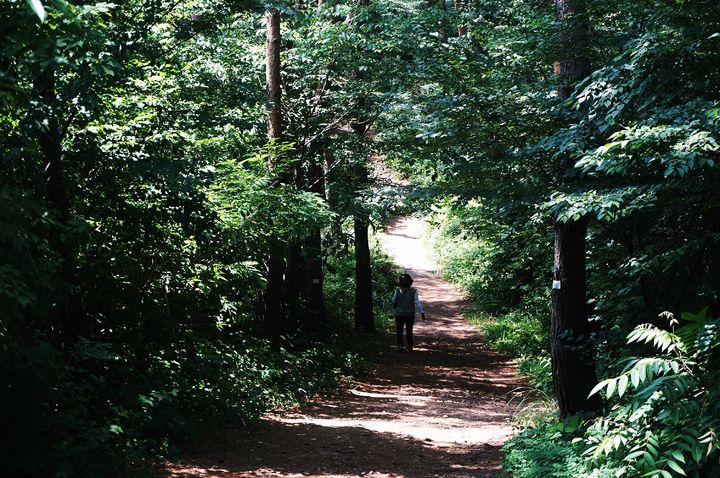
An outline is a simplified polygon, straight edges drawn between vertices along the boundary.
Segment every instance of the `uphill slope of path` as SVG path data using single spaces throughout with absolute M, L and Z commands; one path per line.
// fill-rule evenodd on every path
M 379 357 L 375 374 L 360 380 L 355 388 L 337 396 L 321 398 L 298 411 L 288 411 L 268 416 L 250 430 L 233 432 L 223 440 L 222 450 L 202 451 L 168 467 L 167 476 L 174 478 L 207 477 L 355 477 L 414 477 L 491 478 L 499 475 L 502 444 L 513 434 L 508 421 L 512 411 L 508 401 L 518 384 L 512 364 L 508 359 L 488 349 L 481 337 L 461 315 L 463 303 L 461 294 L 433 272 L 435 268 L 419 236 L 423 226 L 421 220 L 408 217 L 392 221 L 382 237 L 383 248 L 413 276 L 428 317 L 427 322 L 415 321 L 415 352 L 397 353 L 391 345 Z

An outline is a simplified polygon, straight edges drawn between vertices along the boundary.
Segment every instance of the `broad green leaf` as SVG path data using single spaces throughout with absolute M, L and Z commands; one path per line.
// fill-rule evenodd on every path
M 601 390 L 608 384 L 608 380 L 604 380 L 600 382 L 591 390 L 591 391 L 588 396 L 591 396 L 597 393 Z
M 617 384 L 617 380 L 615 379 L 609 379 L 608 382 L 606 393 L 606 397 L 609 398 L 612 396 L 616 389 Z
M 644 450 L 637 450 L 629 454 L 624 457 L 624 461 L 633 461 L 637 458 L 641 456 L 645 453 Z
M 668 460 L 667 463 L 670 468 L 684 476 L 686 476 L 686 474 L 682 467 L 676 462 L 672 460 Z
M 677 460 L 682 463 L 686 463 L 685 457 L 684 456 L 682 452 L 678 450 L 672 450 L 671 453 L 672 456 Z
M 627 388 L 628 382 L 628 376 L 629 375 L 625 374 L 619 378 L 618 383 L 618 396 L 621 397 L 623 396 Z

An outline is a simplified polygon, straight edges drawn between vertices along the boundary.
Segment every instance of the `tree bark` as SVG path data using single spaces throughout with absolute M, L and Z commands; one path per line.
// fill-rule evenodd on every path
M 375 332 L 375 328 L 373 311 L 372 290 L 371 262 L 368 235 L 369 225 L 367 220 L 356 214 L 354 221 L 355 268 L 356 287 L 355 294 L 355 329 L 370 333 Z
M 589 339 L 589 329 L 586 299 L 585 247 L 588 217 L 562 222 L 556 216 L 554 226 L 554 265 L 552 299 L 551 338 L 552 376 L 561 417 L 583 412 L 598 411 L 601 405 L 598 395 L 588 398 L 589 393 L 597 382 L 592 349 Z M 556 13 L 560 28 L 560 58 L 554 67 L 560 81 L 558 92 L 560 98 L 564 100 L 569 98 L 576 83 L 590 74 L 590 65 L 587 52 L 588 27 L 585 0 L 555 0 Z M 573 167 L 570 157 L 561 157 L 556 164 L 556 176 L 560 184 L 568 182 L 567 172 Z
M 587 319 L 586 286 L 585 236 L 588 222 L 587 217 L 565 223 L 556 220 L 555 227 L 554 281 L 552 298 L 551 346 L 553 381 L 560 411 L 563 417 L 581 412 L 591 412 L 597 410 L 600 404 L 595 395 L 590 400 L 587 395 L 597 382 L 591 347 L 588 342 L 589 324 Z
M 369 222 L 367 215 L 362 209 L 362 205 L 357 204 L 354 216 L 355 277 L 356 281 L 354 312 L 355 310 L 355 329 L 368 333 L 375 333 L 375 328 L 373 311 L 371 261 L 368 238 Z M 370 121 L 366 118 L 357 118 L 350 124 L 353 130 L 360 138 L 364 137 L 370 126 Z M 356 176 L 358 184 L 366 184 L 368 180 L 367 163 L 357 166 Z M 353 74 L 353 78 L 358 81 L 364 79 L 364 72 L 357 70 Z M 358 108 L 361 109 L 365 107 L 366 98 L 360 98 L 358 102 Z M 369 0 L 360 0 L 359 5 L 364 6 L 369 6 Z
M 305 277 L 308 296 L 308 306 L 310 314 L 310 324 L 323 338 L 326 334 L 325 309 L 323 287 L 324 281 L 322 237 L 321 229 L 317 227 L 306 240 L 304 246 L 306 272 Z M 323 167 L 321 163 L 323 157 L 317 157 L 311 162 L 308 172 L 310 183 L 310 191 L 321 197 L 325 195 Z M 323 146 L 322 151 L 326 151 Z
M 270 109 L 268 113 L 268 139 L 272 142 L 282 141 L 282 123 L 280 69 L 280 12 L 276 9 L 272 9 L 266 13 L 267 30 L 266 47 L 266 82 L 268 99 L 270 104 Z M 268 263 L 268 274 L 265 295 L 264 328 L 272 347 L 276 350 L 280 350 L 281 322 L 281 310 L 285 264 L 282 245 L 278 243 L 272 244 Z
M 555 0 L 556 17 L 560 27 L 559 38 L 559 58 L 554 66 L 554 70 L 560 81 L 558 92 L 559 97 L 564 100 L 569 98 L 578 82 L 591 74 L 589 54 L 589 25 L 585 0 Z
M 59 223 L 64 227 L 69 226 L 71 217 L 70 195 L 68 189 L 63 161 L 62 144 L 64 132 L 57 115 L 58 111 L 55 84 L 55 72 L 53 67 L 48 68 L 37 73 L 35 80 L 35 91 L 41 99 L 47 110 L 51 112 L 46 119 L 47 128 L 39 132 L 38 143 L 45 163 L 44 176 L 46 197 L 48 201 L 57 212 Z M 65 299 L 57 304 L 56 309 L 58 328 L 61 332 L 61 340 L 66 345 L 73 344 L 87 330 L 79 295 L 76 291 L 77 252 L 70 235 L 59 232 L 52 240 L 53 247 L 57 250 L 62 262 L 60 274 L 65 290 Z
M 274 246 L 275 250 L 271 251 L 268 263 L 268 274 L 265 295 L 265 310 L 264 325 L 266 337 L 270 340 L 271 345 L 274 350 L 279 350 L 281 345 L 280 339 L 281 333 L 281 305 L 283 278 L 285 267 L 285 261 L 281 252 L 278 246 Z
M 454 8 L 455 14 L 459 20 L 463 12 L 466 8 L 466 4 L 461 0 L 454 0 Z M 458 37 L 463 37 L 468 33 L 467 26 L 461 21 L 457 26 L 457 33 Z
M 266 13 L 267 30 L 266 45 L 266 82 L 268 99 L 270 104 L 270 110 L 268 116 L 268 138 L 271 140 L 282 140 L 281 91 L 280 62 L 280 44 L 281 40 L 280 25 L 280 12 L 276 9 L 272 9 Z
M 289 313 L 285 326 L 289 328 L 299 328 L 303 326 L 301 301 L 302 299 L 302 288 L 304 283 L 305 265 L 305 260 L 302 249 L 303 243 L 297 239 L 293 239 L 288 242 L 285 256 L 286 260 L 283 281 L 284 285 L 282 302 Z
M 296 319 L 292 321 L 292 324 L 288 323 L 288 326 L 301 326 L 302 318 L 301 307 L 293 307 L 300 304 L 301 296 L 304 283 L 304 276 L 306 267 L 305 260 L 302 249 L 303 247 L 303 241 L 293 239 L 289 241 L 287 248 L 287 259 L 284 280 L 284 296 L 283 303 L 288 305 L 290 309 L 297 310 Z M 300 190 L 306 187 L 304 175 L 300 164 L 296 163 L 294 170 L 294 182 L 297 189 Z

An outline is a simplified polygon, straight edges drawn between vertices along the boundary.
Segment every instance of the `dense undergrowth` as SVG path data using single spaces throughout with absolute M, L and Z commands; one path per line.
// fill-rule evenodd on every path
M 265 412 L 338 387 L 351 375 L 364 372 L 378 339 L 358 336 L 354 329 L 355 268 L 353 219 L 366 224 L 379 215 L 366 168 L 372 150 L 363 134 L 346 134 L 351 125 L 376 114 L 368 91 L 382 90 L 370 74 L 356 82 L 357 70 L 375 70 L 356 51 L 370 33 L 357 22 L 335 22 L 333 8 L 309 9 L 287 4 L 298 15 L 284 15 L 282 51 L 283 139 L 268 140 L 268 95 L 263 81 L 265 66 L 265 5 L 250 1 L 168 1 L 80 2 L 43 0 L 0 3 L 0 321 L 0 476 L 121 477 L 148 475 L 154 465 L 221 427 L 251 423 Z M 395 276 L 392 265 L 375 250 L 373 289 L 364 282 L 363 310 L 375 308 L 379 326 Z
M 44 474 L 55 476 L 143 476 L 150 473 L 153 465 L 189 445 L 210 437 L 221 427 L 246 425 L 255 421 L 267 411 L 299 403 L 315 394 L 332 392 L 344 386 L 348 379 L 368 370 L 381 339 L 354 340 L 352 305 L 354 290 L 352 248 L 329 259 L 326 287 L 329 325 L 328 337 L 321 342 L 301 334 L 285 336 L 280 352 L 272 351 L 268 342 L 240 331 L 221 334 L 208 330 L 205 334 L 179 330 L 166 346 L 148 352 L 141 365 L 136 363 L 137 357 L 113 344 L 84 341 L 65 353 L 46 342 L 26 349 L 4 348 L 0 357 L 0 372 L 4 382 L 13 386 L 3 391 L 3 406 L 13 409 L 13 414 L 3 414 L 2 424 L 5 432 L 14 431 L 3 439 L 0 466 L 8 476 L 33 476 Z M 388 296 L 396 279 L 395 265 L 377 249 L 374 265 L 376 314 L 382 327 Z M 62 358 L 64 353 L 72 354 L 72 365 Z
M 572 416 L 560 421 L 554 401 L 549 352 L 549 319 L 548 300 L 534 283 L 525 284 L 524 300 L 513 302 L 515 292 L 491 286 L 505 272 L 498 267 L 509 263 L 503 259 L 498 265 L 496 252 L 502 245 L 490 235 L 471 228 L 483 214 L 476 204 L 458 205 L 451 203 L 435 210 L 428 220 L 433 226 L 429 235 L 444 274 L 464 289 L 474 303 L 467 316 L 483 333 L 486 339 L 496 350 L 518 359 L 518 370 L 528 386 L 521 388 L 514 421 L 520 433 L 506 444 L 503 470 L 511 478 L 582 478 L 698 476 L 707 477 L 720 473 L 720 465 L 717 460 L 717 428 L 720 423 L 718 372 L 720 344 L 720 322 L 707 316 L 707 309 L 698 314 L 683 314 L 681 320 L 664 313 L 657 324 L 640 324 L 627 336 L 628 351 L 636 354 L 616 360 L 612 354 L 600 361 L 608 365 L 602 375 L 608 378 L 600 382 L 593 393 L 601 393 L 607 401 L 604 413 L 599 416 Z M 515 304 L 515 308 L 499 307 L 498 303 Z M 474 235 L 469 241 L 463 236 L 472 230 Z M 601 340 L 604 334 L 598 333 L 595 340 Z M 600 341 L 596 348 L 603 350 Z
M 485 334 L 500 350 L 518 355 L 532 396 L 551 397 L 548 325 L 553 266 L 553 226 L 572 222 L 583 234 L 587 309 L 578 315 L 582 338 L 568 328 L 554 336 L 553 345 L 573 350 L 597 371 L 605 398 L 598 417 L 558 422 L 551 407 L 522 421 L 530 426 L 508 445 L 507 469 L 513 476 L 695 478 L 718 476 L 717 317 L 720 313 L 720 31 L 720 10 L 706 0 L 440 1 L 277 2 L 188 0 L 89 2 L 37 0 L 0 2 L 0 384 L 0 474 L 11 476 L 129 476 L 219 423 L 252 421 L 265 411 L 332 387 L 362 364 L 351 333 L 354 263 L 369 276 L 365 239 L 368 224 L 398 207 L 441 202 L 431 219 L 446 275 L 469 293 Z M 279 67 L 282 100 L 269 105 L 265 78 L 267 13 L 282 22 Z M 400 189 L 372 190 L 369 160 L 375 154 L 410 177 L 417 188 L 410 196 Z M 375 291 L 361 280 L 358 306 L 367 329 L 370 297 L 378 307 L 395 278 L 386 260 L 375 265 Z M 267 140 L 270 106 L 282 109 L 282 124 Z M 320 305 L 322 271 L 327 272 L 325 321 Z M 353 241 L 363 244 L 357 261 L 352 257 Z M 707 314 L 681 315 L 708 306 Z M 565 68 L 581 59 L 586 68 Z

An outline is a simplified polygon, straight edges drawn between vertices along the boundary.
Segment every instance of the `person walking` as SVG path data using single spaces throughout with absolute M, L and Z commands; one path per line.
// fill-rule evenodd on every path
M 406 330 L 407 351 L 413 351 L 413 326 L 416 312 L 419 312 L 423 321 L 425 320 L 425 314 L 416 289 L 412 287 L 413 279 L 409 274 L 405 273 L 399 277 L 399 285 L 395 290 L 392 297 L 392 304 L 394 312 L 396 324 L 397 348 L 398 352 L 403 352 L 403 329 Z

